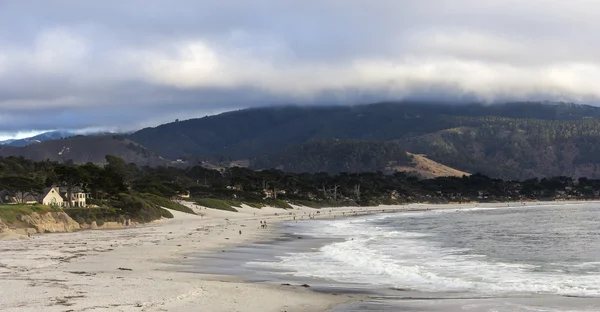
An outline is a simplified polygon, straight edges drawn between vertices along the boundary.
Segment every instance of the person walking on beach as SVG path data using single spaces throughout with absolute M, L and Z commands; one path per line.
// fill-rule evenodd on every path
M 242 233 L 241 229 L 240 231 L 239 229 L 239 235 L 243 234 Z

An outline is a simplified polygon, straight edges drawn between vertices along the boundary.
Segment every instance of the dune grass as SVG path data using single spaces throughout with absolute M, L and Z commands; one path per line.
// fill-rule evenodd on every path
M 201 198 L 199 199 L 195 199 L 196 204 L 209 208 L 214 209 L 234 212 L 238 212 L 238 210 L 233 207 L 234 205 L 238 207 L 241 207 L 241 203 L 234 202 L 225 200 L 222 200 L 210 198 Z
M 62 211 L 60 208 L 54 207 L 38 204 L 29 205 L 25 204 L 18 204 L 12 205 L 0 205 L 0 219 L 4 223 L 8 225 L 21 225 L 25 224 L 18 218 L 23 215 L 29 215 L 35 212 L 39 214 L 45 214 L 43 213 Z
M 158 206 L 178 211 L 191 214 L 195 214 L 195 212 L 190 208 L 177 202 L 171 200 L 167 198 L 161 197 L 153 194 L 147 193 L 142 193 L 138 195 L 144 199 L 153 203 Z
M 293 209 L 293 207 L 285 201 L 284 200 L 274 199 L 266 199 L 264 202 L 265 205 L 277 208 L 289 209 Z
M 265 204 L 261 203 L 248 202 L 244 202 L 242 203 L 253 208 L 261 209 L 262 208 L 266 206 Z

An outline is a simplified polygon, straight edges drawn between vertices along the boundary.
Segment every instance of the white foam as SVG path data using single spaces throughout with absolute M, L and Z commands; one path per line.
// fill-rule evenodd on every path
M 425 239 L 430 234 L 387 230 L 369 224 L 374 218 L 364 219 L 353 219 L 337 220 L 320 224 L 312 223 L 304 231 L 321 236 L 345 237 L 347 240 L 330 244 L 322 247 L 316 252 L 290 254 L 280 257 L 280 262 L 270 263 L 253 263 L 251 265 L 274 266 L 296 276 L 323 278 L 345 283 L 355 283 L 375 286 L 405 288 L 424 291 L 461 292 L 470 292 L 487 294 L 538 293 L 590 297 L 600 297 L 600 272 L 594 272 L 600 265 L 596 262 L 573 264 L 589 270 L 590 274 L 573 275 L 563 272 L 540 271 L 536 265 L 496 262 L 487 259 L 484 255 L 468 254 L 469 250 L 443 247 L 436 243 Z

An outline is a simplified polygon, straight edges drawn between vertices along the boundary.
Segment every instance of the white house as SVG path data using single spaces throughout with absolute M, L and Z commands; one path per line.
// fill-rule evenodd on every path
M 86 199 L 89 198 L 89 193 L 86 193 L 78 187 L 76 187 L 72 189 L 72 190 L 70 199 L 72 207 L 87 207 L 87 204 Z M 64 188 L 59 191 L 60 192 L 64 200 L 64 206 L 68 206 L 69 204 L 68 191 Z
M 45 205 L 52 206 L 57 206 L 61 207 L 64 205 L 64 201 L 62 196 L 60 195 L 60 191 L 58 187 L 50 187 L 45 189 L 43 193 L 39 196 L 38 201 L 43 204 Z

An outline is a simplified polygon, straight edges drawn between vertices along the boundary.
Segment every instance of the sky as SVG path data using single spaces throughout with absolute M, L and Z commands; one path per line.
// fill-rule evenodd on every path
M 0 139 L 56 129 L 129 131 L 181 119 L 193 118 L 248 107 L 278 105 L 337 105 L 408 99 L 496 102 L 515 100 L 565 101 L 596 104 L 600 96 L 600 0 L 377 0 L 202 0 L 115 0 L 93 1 L 71 0 L 0 0 Z

